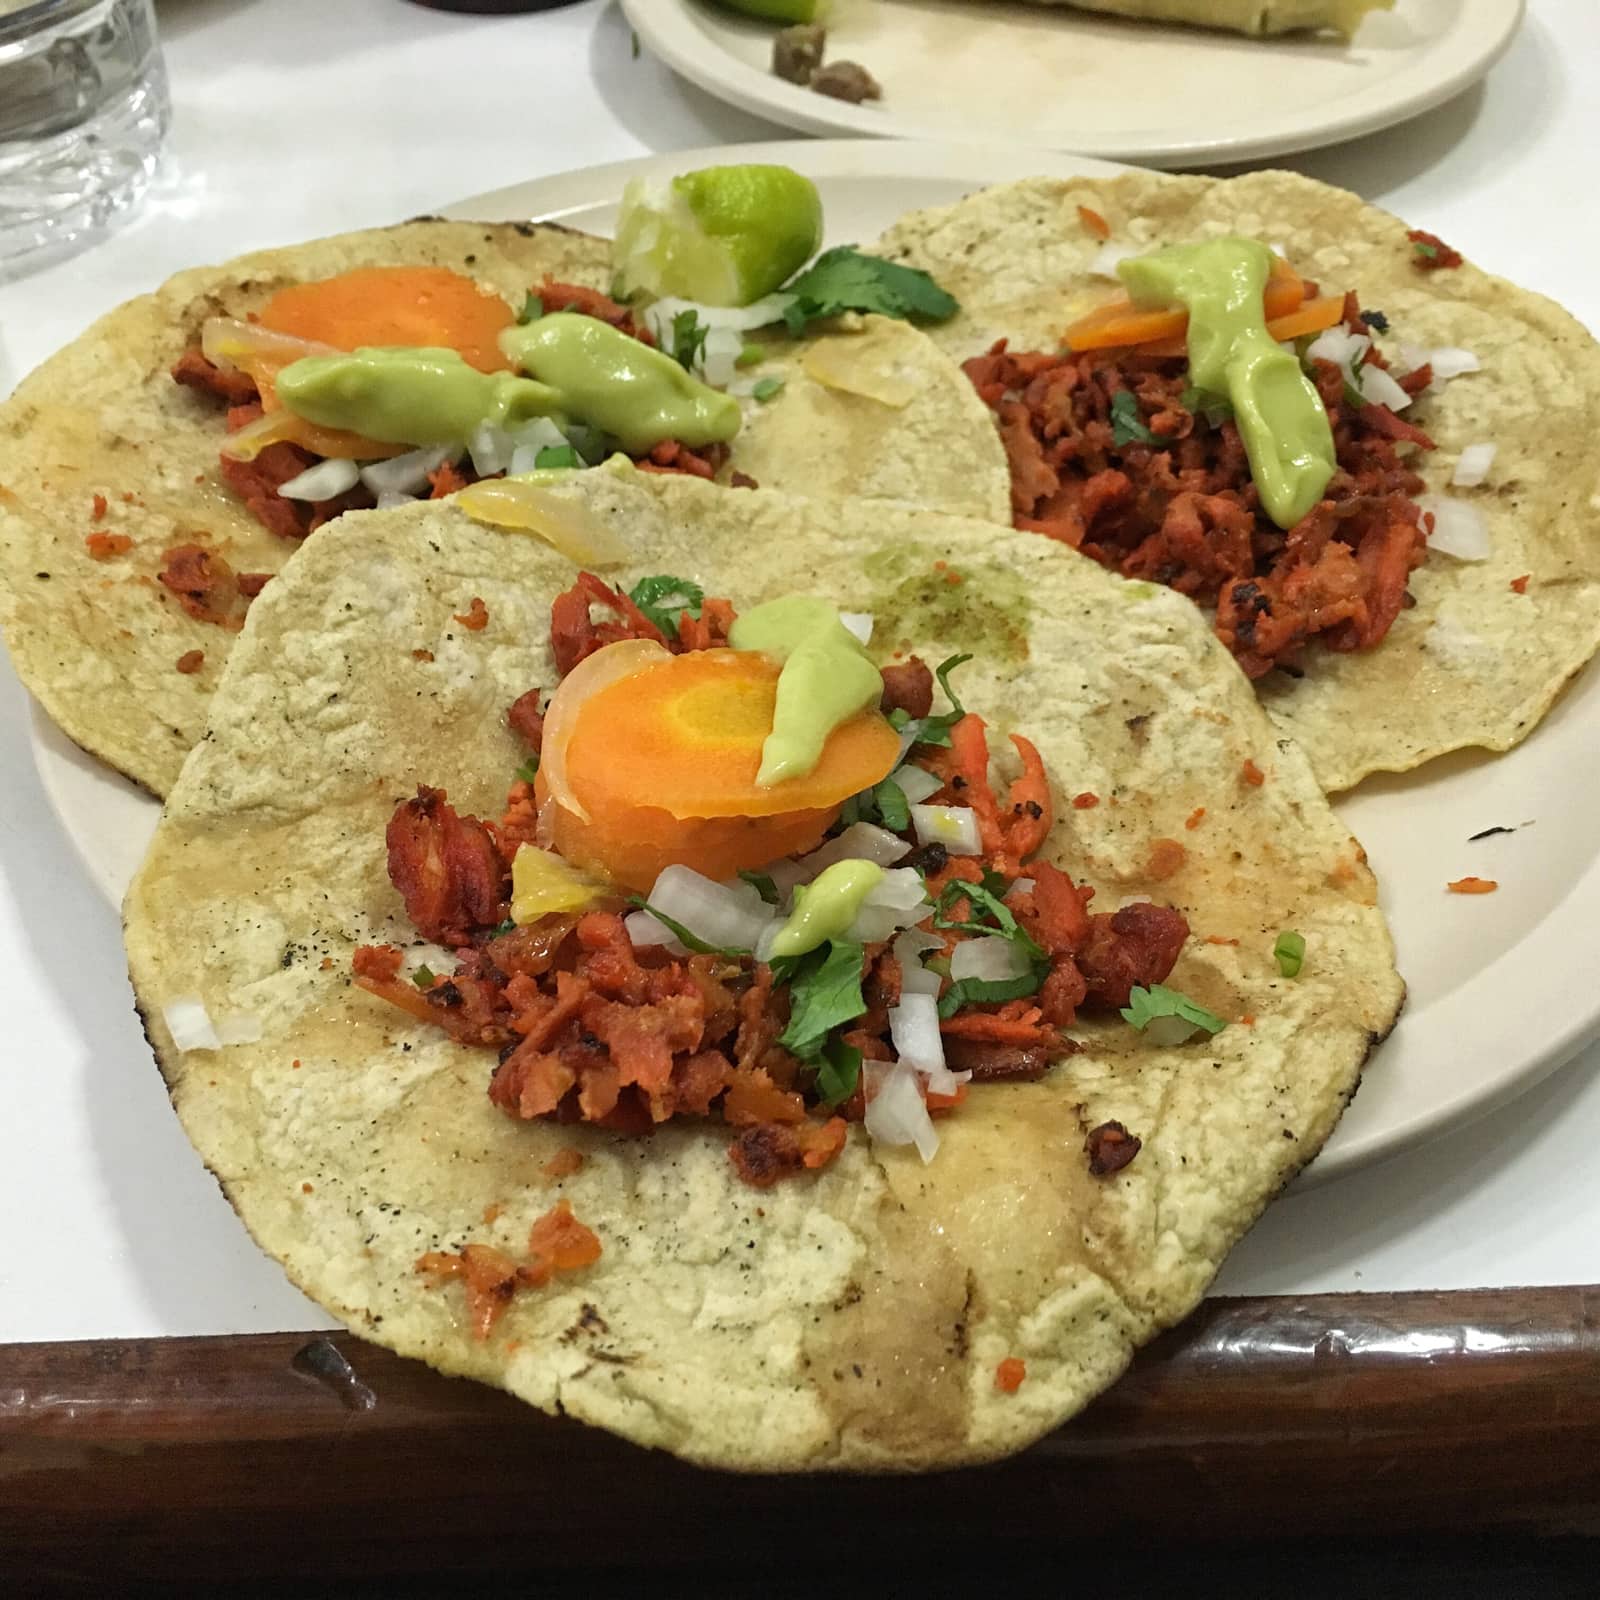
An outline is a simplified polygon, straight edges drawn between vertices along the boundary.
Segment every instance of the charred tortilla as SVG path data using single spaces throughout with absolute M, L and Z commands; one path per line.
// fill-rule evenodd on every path
M 1290 173 L 1266 172 L 1226 180 L 1142 174 L 1104 181 L 1031 180 L 985 191 L 949 208 L 907 216 L 878 242 L 881 252 L 930 271 L 962 302 L 962 313 L 934 336 L 958 360 L 978 354 L 1003 337 L 1017 350 L 1054 350 L 1065 325 L 1113 290 L 1091 267 L 1103 247 L 1078 208 L 1105 220 L 1114 243 L 1137 251 L 1224 234 L 1241 234 L 1274 244 L 1329 293 L 1352 289 L 1388 319 L 1382 345 L 1466 348 L 1482 367 L 1424 395 L 1404 416 L 1425 428 L 1438 448 L 1415 461 L 1430 490 L 1476 506 L 1489 527 L 1489 558 L 1464 562 L 1433 548 L 1409 582 L 1414 601 L 1376 648 L 1352 654 L 1310 650 L 1301 679 L 1275 674 L 1261 681 L 1262 701 L 1278 728 L 1301 743 L 1327 791 L 1343 790 L 1376 771 L 1406 771 L 1450 750 L 1475 746 L 1504 751 L 1525 738 L 1600 644 L 1600 467 L 1584 443 L 1600 402 L 1600 348 L 1582 326 L 1551 302 L 1464 264 L 1437 271 L 1398 219 L 1348 193 Z M 1478 488 L 1450 488 L 1449 479 L 1464 447 L 1485 441 L 1498 447 L 1488 481 Z
M 217 462 L 225 425 L 220 404 L 173 382 L 169 372 L 211 315 L 247 317 L 279 288 L 367 265 L 441 265 L 469 275 L 515 304 L 545 279 L 604 289 L 611 275 L 608 241 L 552 225 L 477 224 L 424 220 L 251 255 L 180 274 L 157 291 L 118 308 L 28 378 L 0 411 L 0 618 L 19 675 L 71 738 L 158 795 L 165 794 L 204 725 L 205 709 L 232 647 L 244 602 L 227 589 L 224 624 L 198 619 L 160 578 L 167 550 L 194 544 L 222 558 L 235 574 L 275 575 L 298 546 L 265 530 L 222 479 Z M 961 376 L 920 333 L 903 323 L 870 318 L 860 332 L 840 331 L 786 349 L 760 371 L 787 382 L 769 406 L 749 405 L 729 466 L 767 485 L 799 492 L 902 499 L 961 514 L 1004 517 L 1004 458 L 990 443 L 984 412 Z M 850 389 L 852 364 L 867 368 L 866 390 L 877 373 L 892 376 L 888 401 Z M 832 353 L 830 385 L 808 375 L 806 357 Z
M 378 1343 L 697 1462 L 746 1470 L 929 1469 L 1020 1450 L 1114 1381 L 1137 1346 L 1193 1308 L 1231 1245 L 1328 1136 L 1404 992 L 1362 851 L 1330 811 L 1303 756 L 1276 736 L 1246 683 L 1192 606 L 1168 590 L 1130 585 L 1022 533 L 890 505 L 816 504 L 601 468 L 563 487 L 629 545 L 618 583 L 668 567 L 743 606 L 806 590 L 872 613 L 885 650 L 972 654 L 961 687 L 997 733 L 1027 729 L 1059 795 L 1094 794 L 1097 804 L 1065 807 L 1045 852 L 1097 888 L 1102 909 L 1144 897 L 1179 906 L 1194 934 L 1170 981 L 1230 1023 L 1212 1039 L 1163 1050 L 1113 1017 L 1073 1028 L 1083 1047 L 1036 1082 L 989 1085 L 946 1123 L 937 1159 L 870 1147 L 860 1126 L 825 1171 L 757 1192 L 738 1181 L 716 1128 L 673 1122 L 646 1140 L 506 1118 L 485 1095 L 494 1053 L 456 1045 L 350 984 L 356 946 L 414 938 L 385 870 L 384 829 L 396 802 L 422 781 L 443 784 L 461 810 L 493 814 L 522 755 L 504 708 L 532 685 L 554 683 L 549 606 L 576 568 L 538 541 L 475 524 L 454 501 L 344 519 L 317 532 L 252 612 L 124 910 L 131 973 L 150 1036 L 183 1124 L 258 1241 L 328 1311 Z M 560 1197 L 602 1241 L 598 1263 L 515 1298 L 487 1340 L 474 1339 L 460 1291 L 417 1274 L 423 1252 L 519 1242 Z M 176 1048 L 166 1008 L 189 997 L 246 1042 L 213 1051 Z M 1115 1120 L 1144 1142 L 1131 1164 L 1096 1177 L 1085 1146 L 1091 1131 Z M 1307 943 L 1299 977 L 1282 977 L 1271 951 L 1285 928 Z M 570 1144 L 585 1162 L 557 1183 L 540 1170 Z M 456 622 L 476 596 L 488 611 L 481 631 Z M 1026 1366 L 1012 1393 L 996 1380 L 1009 1360 Z

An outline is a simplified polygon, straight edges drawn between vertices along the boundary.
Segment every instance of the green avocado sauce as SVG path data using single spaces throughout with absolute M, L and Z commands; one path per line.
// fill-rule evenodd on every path
M 1030 571 L 949 558 L 941 570 L 933 564 L 944 558 L 938 549 L 914 543 L 887 546 L 868 555 L 862 565 L 873 586 L 863 605 L 875 618 L 875 638 L 882 639 L 884 649 L 907 648 L 913 641 L 938 641 L 950 650 L 965 650 L 993 662 L 1018 663 L 1029 658 L 1032 608 L 1029 592 Z M 1060 558 L 1046 547 L 1038 558 L 1046 568 Z
M 454 350 L 423 347 L 361 348 L 347 355 L 307 357 L 287 365 L 277 376 L 276 391 L 285 408 L 318 426 L 348 430 L 385 442 L 425 446 L 463 443 L 484 422 L 507 427 L 562 411 L 562 396 L 549 386 L 507 373 L 482 374 Z
M 883 868 L 863 859 L 846 859 L 830 865 L 807 886 L 796 887 L 794 908 L 772 942 L 770 957 L 800 956 L 820 947 L 826 940 L 843 938 L 860 912 L 867 896 L 884 878 Z
M 878 702 L 883 688 L 881 675 L 856 638 L 845 628 L 834 605 L 816 597 L 790 596 L 762 604 L 739 616 L 728 634 L 732 649 L 762 652 L 782 662 L 776 693 L 773 727 L 764 743 L 756 783 L 764 788 L 810 773 L 816 766 L 832 731 Z
M 1264 509 L 1280 529 L 1292 527 L 1316 505 L 1336 467 L 1335 447 L 1326 409 L 1295 354 L 1281 347 L 1266 329 L 1262 298 L 1274 258 L 1265 244 L 1245 238 L 1227 237 L 1175 246 L 1122 262 L 1117 269 L 1134 302 L 1142 306 L 1184 305 L 1189 314 L 1187 342 L 1191 384 L 1229 399 Z
M 484 423 L 511 429 L 542 415 L 563 424 L 576 420 L 616 438 L 625 451 L 640 453 L 669 438 L 693 447 L 730 441 L 740 428 L 741 413 L 738 401 L 697 381 L 670 357 L 596 319 L 573 313 L 557 313 L 505 331 L 500 341 L 504 354 L 530 376 L 480 373 L 452 349 L 400 347 L 363 348 L 346 355 L 304 358 L 285 367 L 276 380 L 277 395 L 288 410 L 320 426 L 352 431 L 377 440 L 421 446 L 464 443 Z
M 671 357 L 595 318 L 573 313 L 556 313 L 505 331 L 499 339 L 501 350 L 516 366 L 559 393 L 563 411 L 616 438 L 628 452 L 642 452 L 669 438 L 693 447 L 731 441 L 738 431 L 742 414 L 737 400 L 696 380 Z

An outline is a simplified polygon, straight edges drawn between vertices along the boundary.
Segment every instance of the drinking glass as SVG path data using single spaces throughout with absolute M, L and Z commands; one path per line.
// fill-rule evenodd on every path
M 156 36 L 153 0 L 0 0 L 0 279 L 17 274 L 92 238 L 138 202 L 154 173 L 170 118 L 169 88 Z

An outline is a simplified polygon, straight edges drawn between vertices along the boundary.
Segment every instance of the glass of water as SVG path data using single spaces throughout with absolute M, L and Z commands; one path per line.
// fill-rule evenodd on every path
M 153 0 L 0 0 L 0 280 L 36 266 L 92 238 L 138 202 L 154 173 L 171 114 L 167 82 L 156 34 Z

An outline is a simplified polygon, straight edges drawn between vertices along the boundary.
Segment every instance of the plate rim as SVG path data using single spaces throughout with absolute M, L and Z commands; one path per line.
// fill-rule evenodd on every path
M 1157 139 L 1100 135 L 1091 130 L 1075 138 L 1071 154 L 1171 168 L 1253 161 L 1317 149 L 1381 131 L 1437 108 L 1482 78 L 1508 50 L 1526 18 L 1527 0 L 1458 0 L 1460 9 L 1451 27 L 1462 48 L 1428 87 L 1376 108 L 1357 109 L 1317 124 L 1314 132 L 1273 131 L 1225 138 Z M 812 93 L 750 66 L 723 49 L 712 55 L 704 50 L 706 31 L 696 19 L 708 16 L 700 0 L 619 0 L 625 19 L 647 48 L 677 74 L 716 99 L 785 126 L 818 135 L 926 142 L 934 130 L 878 109 L 868 110 Z M 1024 135 L 1013 141 L 998 135 L 984 142 L 1067 153 L 1065 145 L 1036 146 Z
M 919 177 L 980 185 L 1022 176 L 1101 175 L 1129 170 L 1121 164 L 1068 152 L 1032 152 L 1021 147 L 865 139 L 820 141 L 804 139 L 715 146 L 648 155 L 548 175 L 477 194 L 437 208 L 436 213 L 462 220 L 549 220 L 607 203 L 596 190 L 616 196 L 628 178 L 752 156 L 796 162 L 820 179 Z M 1558 1069 L 1600 1033 L 1600 993 L 1589 1012 L 1575 1014 L 1552 1005 L 1525 1008 L 1526 985 L 1518 982 L 1519 1016 L 1550 1017 L 1554 1023 L 1538 1048 L 1527 1054 L 1512 1040 L 1522 1061 L 1515 1071 L 1406 1116 L 1403 1121 L 1340 1142 L 1343 1120 L 1329 1144 L 1293 1183 L 1297 1190 L 1316 1186 L 1373 1163 L 1399 1156 L 1499 1109 Z M 121 801 L 147 799 L 151 829 L 158 814 L 152 798 L 75 745 L 30 695 L 29 744 L 45 795 L 73 850 L 98 890 L 118 908 L 126 887 L 71 820 L 78 811 L 70 792 L 73 774 L 87 773 L 90 784 L 114 787 Z M 1600 906 L 1599 855 L 1538 927 L 1570 948 L 1581 946 L 1593 921 L 1585 907 Z M 1486 985 L 1524 949 L 1526 936 L 1483 969 L 1477 980 Z M 1543 975 L 1555 989 L 1572 987 L 1549 963 Z M 1397 1028 L 1422 1014 L 1402 1011 Z M 1569 920 L 1576 926 L 1566 935 L 1560 931 Z M 1515 759 L 1515 749 L 1497 759 Z

